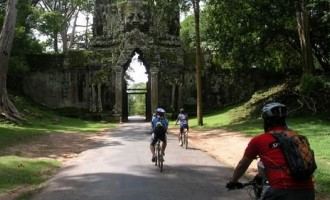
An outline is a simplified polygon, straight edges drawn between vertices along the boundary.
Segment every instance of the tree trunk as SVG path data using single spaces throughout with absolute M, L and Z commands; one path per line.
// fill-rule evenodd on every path
M 297 22 L 297 26 L 300 43 L 301 48 L 301 52 L 303 59 L 303 73 L 306 74 L 311 74 L 314 68 L 313 64 L 313 60 L 312 51 L 310 40 L 310 35 L 309 16 L 308 12 L 306 9 L 305 0 L 298 0 L 296 3 L 297 10 L 296 14 Z
M 58 33 L 56 32 L 52 33 L 55 35 L 53 36 L 54 38 L 53 44 L 55 53 L 59 53 L 58 48 Z
M 66 28 L 62 31 L 61 30 L 60 36 L 61 34 L 63 49 L 63 53 L 66 53 L 68 49 L 68 37 L 67 32 L 68 32 Z
M 18 0 L 8 0 L 7 4 L 6 13 L 2 29 L 0 36 L 0 114 L 6 118 L 13 121 L 17 122 L 17 119 L 22 119 L 19 113 L 14 105 L 10 100 L 8 96 L 7 87 L 7 76 L 9 60 L 12 47 L 13 41 L 15 34 L 15 29 L 17 13 L 16 5 Z
M 80 12 L 80 7 L 76 12 L 75 14 L 74 21 L 71 34 L 70 39 L 69 47 L 67 48 L 72 49 L 74 44 L 76 31 L 77 23 L 78 16 Z
M 89 22 L 89 17 L 87 12 L 86 22 L 85 37 L 85 48 L 87 49 L 89 46 L 88 34 Z
M 201 59 L 200 32 L 200 10 L 199 1 L 201 0 L 193 0 L 194 14 L 195 18 L 195 22 L 196 42 L 196 79 L 197 99 L 197 118 L 198 124 L 199 126 L 203 126 L 203 113 L 202 108 L 203 104 L 202 97 L 202 88 L 201 69 Z

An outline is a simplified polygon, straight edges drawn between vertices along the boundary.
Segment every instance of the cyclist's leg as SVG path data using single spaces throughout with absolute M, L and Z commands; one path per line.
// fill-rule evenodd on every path
M 181 135 L 183 131 L 183 129 L 180 123 L 180 128 L 178 136 L 179 142 L 181 139 Z
M 152 154 L 152 161 L 154 162 L 156 156 L 155 153 L 155 144 L 157 143 L 157 139 L 158 139 L 154 133 L 152 133 L 150 146 L 150 150 Z
M 180 128 L 179 139 L 179 145 L 182 145 L 182 141 L 183 143 L 182 139 L 182 135 L 184 130 L 184 126 L 180 124 Z
M 165 133 L 161 138 L 160 136 L 160 140 L 162 141 L 161 147 L 163 156 L 164 154 L 165 156 L 165 152 L 167 144 L 167 137 Z

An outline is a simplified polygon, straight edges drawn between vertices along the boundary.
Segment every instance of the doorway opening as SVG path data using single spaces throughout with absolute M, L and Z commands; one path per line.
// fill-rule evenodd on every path
M 130 62 L 127 67 L 125 74 L 125 91 L 126 89 L 124 100 L 125 101 L 124 106 L 124 112 L 127 116 L 127 120 L 148 120 L 149 118 L 150 107 L 149 94 L 149 76 L 145 65 L 139 53 L 135 51 Z

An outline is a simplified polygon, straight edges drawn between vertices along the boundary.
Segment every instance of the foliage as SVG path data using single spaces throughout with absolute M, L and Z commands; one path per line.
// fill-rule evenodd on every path
M 205 8 L 207 15 L 207 42 L 216 59 L 221 62 L 224 67 L 248 67 L 273 68 L 283 70 L 289 68 L 299 68 L 301 64 L 299 38 L 297 32 L 296 12 L 295 1 L 287 1 L 283 0 L 275 1 L 268 1 L 240 0 L 236 1 L 224 0 L 209 0 Z M 328 58 L 325 58 L 329 51 L 329 34 L 327 34 L 329 27 L 328 19 L 329 7 L 324 1 L 314 1 L 310 4 L 311 22 L 311 37 L 314 56 L 317 57 L 323 68 L 329 65 Z
M 312 49 L 315 56 L 322 67 L 324 69 L 328 71 L 330 70 L 330 59 L 329 55 L 330 49 L 330 36 L 329 32 L 330 28 L 330 5 L 329 0 L 309 0 L 309 4 L 307 6 L 311 14 L 310 13 L 311 33 L 311 37 Z
M 87 0 L 69 0 L 71 1 L 63 0 L 40 0 L 37 7 L 36 11 L 37 25 L 37 29 L 42 33 L 50 38 L 52 44 L 56 53 L 58 51 L 57 47 L 58 43 L 58 35 L 61 34 L 62 38 L 63 47 L 63 51 L 66 51 L 67 47 L 68 37 L 68 33 L 71 21 L 76 12 L 80 12 L 83 8 L 86 12 L 90 12 L 93 7 L 91 5 L 91 1 Z
M 211 0 L 209 4 L 206 6 L 208 23 L 207 28 L 208 42 L 211 48 L 222 61 L 225 66 L 234 67 L 250 67 L 254 66 L 259 67 L 283 68 L 293 57 L 295 59 L 296 54 L 293 50 L 297 48 L 298 44 L 294 38 L 297 34 L 295 28 L 294 7 L 293 3 L 283 0 L 270 3 L 269 1 L 245 1 Z
M 146 110 L 146 106 L 145 99 L 146 95 L 144 94 L 128 94 L 128 101 L 129 115 L 145 115 Z M 145 89 L 146 91 L 146 83 L 137 83 L 130 86 L 129 89 Z
M 184 46 L 187 50 L 190 49 L 194 49 L 195 47 L 195 36 L 196 38 L 195 29 L 195 25 L 194 16 L 189 14 L 181 24 L 180 37 L 184 45 Z M 201 43 L 203 48 L 205 49 L 206 47 L 206 25 L 207 23 L 206 18 L 206 14 L 203 10 L 201 13 L 200 25 L 201 24 L 200 28 L 201 36 Z
M 93 57 L 95 53 L 91 51 L 83 50 L 71 50 L 67 52 L 66 56 L 68 64 L 68 66 L 73 67 L 82 67 L 87 66 L 89 62 Z
M 324 79 L 323 81 L 321 77 L 305 74 L 302 78 L 300 86 L 300 92 L 305 95 L 309 95 L 314 92 L 318 92 L 324 88 L 325 86 L 325 84 Z

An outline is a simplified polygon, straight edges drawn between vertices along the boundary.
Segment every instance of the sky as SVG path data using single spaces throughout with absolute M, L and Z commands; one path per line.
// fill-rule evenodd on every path
M 142 62 L 139 61 L 138 58 L 139 55 L 136 52 L 135 54 L 132 58 L 130 65 L 127 71 L 127 73 L 129 76 L 133 78 L 133 82 L 129 81 L 128 82 L 129 85 L 136 83 L 146 83 L 148 80 L 148 76 L 147 76 L 145 67 Z

